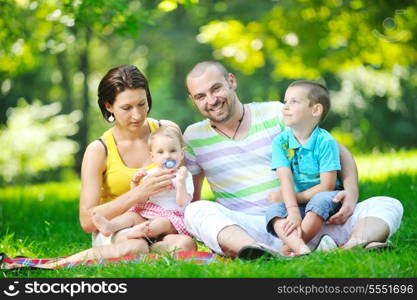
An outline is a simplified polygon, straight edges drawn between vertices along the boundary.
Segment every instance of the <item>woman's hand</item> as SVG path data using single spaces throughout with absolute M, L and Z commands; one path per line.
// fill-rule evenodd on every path
M 171 169 L 161 169 L 149 175 L 144 179 L 143 179 L 141 184 L 134 188 L 138 191 L 140 190 L 146 197 L 147 199 L 152 196 L 161 192 L 168 190 L 172 183 L 172 180 L 175 176 L 175 170 Z
M 298 207 L 292 207 L 288 209 L 288 215 L 283 225 L 283 228 L 285 236 L 289 236 L 294 230 L 297 230 L 298 237 L 301 238 L 302 236 L 301 224 L 302 220 Z

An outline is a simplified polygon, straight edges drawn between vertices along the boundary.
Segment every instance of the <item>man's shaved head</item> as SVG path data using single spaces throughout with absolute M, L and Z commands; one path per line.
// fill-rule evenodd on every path
M 186 86 L 190 97 L 202 115 L 208 118 L 211 122 L 220 123 L 225 122 L 235 115 L 237 110 L 236 108 L 239 101 L 235 91 L 237 86 L 234 76 L 226 70 L 226 69 L 221 63 L 214 61 L 204 61 L 195 65 L 187 75 L 186 82 Z
M 202 61 L 204 62 L 197 63 L 186 76 L 186 81 L 190 77 L 198 77 L 202 75 L 209 67 L 215 67 L 222 73 L 226 80 L 228 79 L 228 75 L 229 73 L 224 66 L 220 63 L 216 61 Z

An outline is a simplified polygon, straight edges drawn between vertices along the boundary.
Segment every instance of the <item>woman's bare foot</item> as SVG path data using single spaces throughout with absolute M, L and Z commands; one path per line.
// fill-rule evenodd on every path
M 126 238 L 133 239 L 143 238 L 148 236 L 149 227 L 150 221 L 146 221 L 144 222 L 139 224 L 132 227 L 132 229 L 127 232 L 125 236 Z
M 100 215 L 95 213 L 92 217 L 92 221 L 101 234 L 107 237 L 108 236 L 112 235 L 116 230 L 114 228 L 112 223 L 103 216 Z

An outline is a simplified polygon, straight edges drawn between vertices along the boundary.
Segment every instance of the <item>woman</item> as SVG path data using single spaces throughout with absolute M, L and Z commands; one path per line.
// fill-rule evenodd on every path
M 80 222 L 84 232 L 93 233 L 93 248 L 84 251 L 57 262 L 59 264 L 81 260 L 117 257 L 142 253 L 147 253 L 153 250 L 196 250 L 196 245 L 190 236 L 176 234 L 170 234 L 151 245 L 144 238 L 128 239 L 123 237 L 122 232 L 130 229 L 125 229 L 118 232 L 109 237 L 105 237 L 98 233 L 91 216 L 98 214 L 110 219 L 120 215 L 138 203 L 146 202 L 148 198 L 170 187 L 174 170 L 161 170 L 146 177 L 136 188 L 130 189 L 130 182 L 133 176 L 140 168 L 144 168 L 152 164 L 147 145 L 149 134 L 161 125 L 171 126 L 180 132 L 179 127 L 174 123 L 166 120 L 158 121 L 147 117 L 153 104 L 146 77 L 134 66 L 126 65 L 111 69 L 102 79 L 98 88 L 98 102 L 104 118 L 110 122 L 115 122 L 114 126 L 105 132 L 101 138 L 92 142 L 87 148 L 84 155 L 81 171 Z M 129 237 L 135 236 L 135 232 L 130 232 Z

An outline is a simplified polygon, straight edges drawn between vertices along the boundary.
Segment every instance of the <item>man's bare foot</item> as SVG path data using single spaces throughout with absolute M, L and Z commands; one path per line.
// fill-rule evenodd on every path
M 95 213 L 92 217 L 92 221 L 101 234 L 107 237 L 108 236 L 112 235 L 116 230 L 113 228 L 113 224 L 103 216 L 100 215 Z
M 352 248 L 357 246 L 366 244 L 366 239 L 360 239 L 350 238 L 347 243 L 346 243 L 341 247 L 344 249 L 352 249 Z
M 134 239 L 147 237 L 148 235 L 150 221 L 146 221 L 144 222 L 139 224 L 132 227 L 132 229 L 127 232 L 125 236 L 130 239 Z

